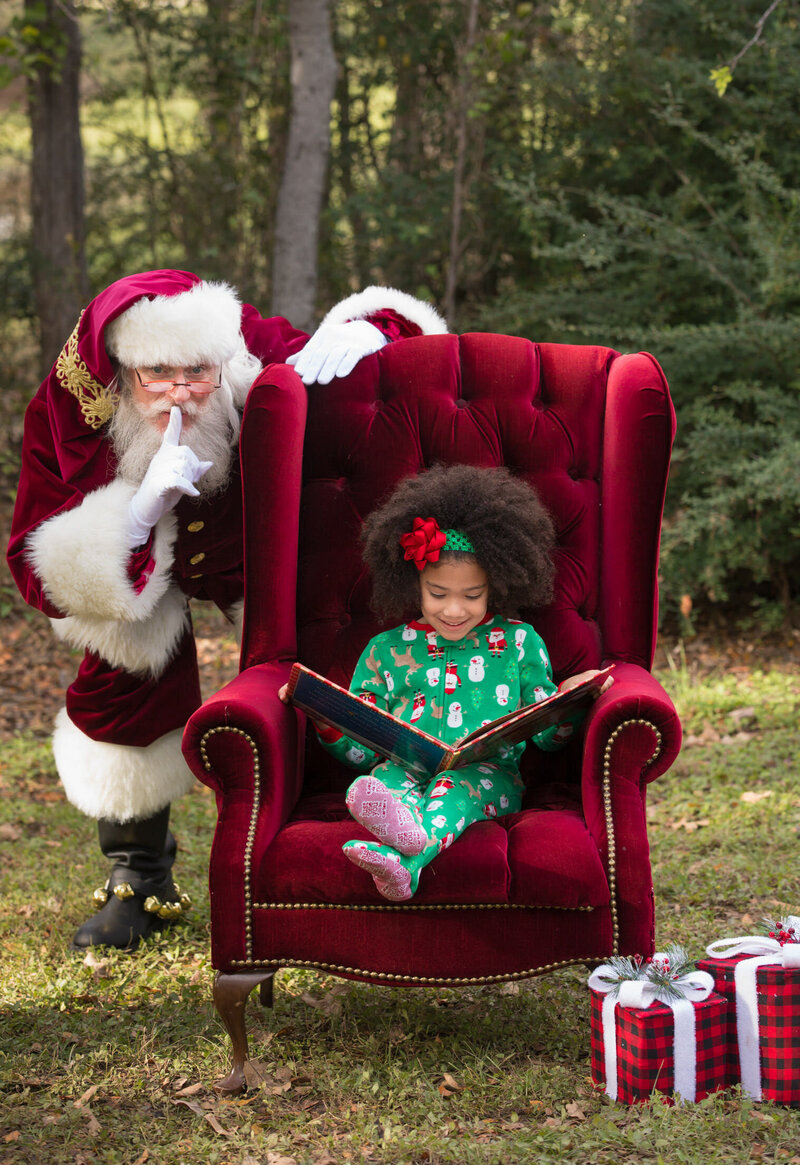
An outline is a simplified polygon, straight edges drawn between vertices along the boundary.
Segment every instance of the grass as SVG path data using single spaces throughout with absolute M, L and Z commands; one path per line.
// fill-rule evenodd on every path
M 174 826 L 181 845 L 179 877 L 197 902 L 187 922 L 165 933 L 134 958 L 100 952 L 87 960 L 66 950 L 73 929 L 85 916 L 90 892 L 105 876 L 91 825 L 62 798 L 46 742 L 28 737 L 4 745 L 0 773 L 0 866 L 3 881 L 0 1070 L 4 1099 L 0 1139 L 0 1165 L 86 1165 L 90 1162 L 131 1165 L 292 1165 L 355 1162 L 503 1165 L 507 1162 L 653 1163 L 800 1162 L 800 1111 L 754 1104 L 733 1090 L 686 1108 L 615 1106 L 590 1086 L 587 973 L 574 968 L 530 982 L 456 991 L 374 988 L 296 970 L 281 971 L 271 1013 L 250 1002 L 251 1053 L 262 1084 L 237 1101 L 219 1101 L 210 1086 L 227 1066 L 228 1044 L 211 1005 L 204 863 L 215 814 L 213 799 L 200 787 L 175 808 Z M 697 958 L 712 938 L 748 932 L 763 916 L 800 906 L 800 878 L 796 863 L 800 805 L 797 773 L 800 679 L 783 671 L 697 675 L 678 665 L 660 676 L 678 703 L 690 743 L 671 772 L 650 787 L 648 813 L 656 889 L 659 942 L 679 941 Z

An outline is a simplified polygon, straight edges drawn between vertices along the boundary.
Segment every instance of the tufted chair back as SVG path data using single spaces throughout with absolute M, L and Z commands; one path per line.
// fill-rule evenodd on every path
M 298 566 L 297 658 L 346 687 L 362 648 L 381 626 L 370 609 L 370 581 L 360 555 L 359 533 L 364 517 L 404 478 L 439 462 L 508 467 L 535 487 L 556 522 L 557 536 L 555 595 L 547 609 L 521 612 L 548 644 L 557 680 L 608 661 L 626 660 L 650 668 L 654 649 L 657 602 L 656 575 L 660 525 L 674 420 L 663 374 L 655 360 L 644 354 L 621 356 L 609 348 L 536 344 L 522 338 L 485 334 L 429 336 L 386 347 L 378 359 L 363 361 L 346 380 L 311 388 L 305 439 Z M 245 668 L 269 657 L 274 617 L 260 570 L 246 600 Z M 347 778 L 310 735 L 308 777 L 314 782 Z M 570 768 L 559 753 L 547 758 L 553 770 Z M 627 389 L 634 382 L 639 390 L 633 399 Z

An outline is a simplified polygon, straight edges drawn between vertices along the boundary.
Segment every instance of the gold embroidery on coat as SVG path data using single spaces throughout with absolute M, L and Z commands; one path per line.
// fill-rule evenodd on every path
M 83 311 L 74 330 L 57 360 L 55 370 L 57 379 L 62 386 L 78 399 L 85 422 L 93 429 L 98 429 L 112 417 L 116 406 L 116 398 L 110 389 L 103 385 L 92 376 L 85 362 L 78 353 L 78 335 Z

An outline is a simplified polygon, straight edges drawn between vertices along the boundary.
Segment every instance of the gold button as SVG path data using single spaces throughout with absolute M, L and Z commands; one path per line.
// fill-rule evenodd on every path
M 205 553 L 201 552 L 192 556 L 189 561 L 191 565 L 196 565 L 203 561 L 205 557 Z
M 197 520 L 190 523 L 187 527 L 188 532 L 193 533 L 200 532 L 204 527 L 205 523 L 201 520 Z
M 196 573 L 198 574 L 194 574 L 190 575 L 190 578 L 194 579 L 198 579 L 202 577 L 203 577 L 201 573 Z

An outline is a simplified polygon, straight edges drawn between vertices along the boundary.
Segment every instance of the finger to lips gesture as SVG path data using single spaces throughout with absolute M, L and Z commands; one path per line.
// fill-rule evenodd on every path
M 182 429 L 182 411 L 177 405 L 170 408 L 170 415 L 160 448 L 153 460 L 152 469 L 159 462 L 156 486 L 157 496 L 164 497 L 173 492 L 196 497 L 200 494 L 194 485 L 213 465 L 213 461 L 201 461 L 189 446 L 180 444 Z

